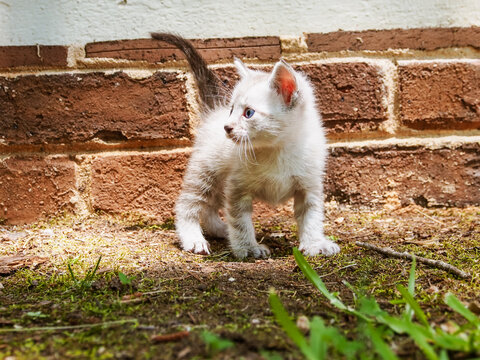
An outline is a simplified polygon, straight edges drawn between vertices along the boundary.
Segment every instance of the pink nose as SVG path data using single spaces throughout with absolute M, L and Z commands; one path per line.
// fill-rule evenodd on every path
M 224 127 L 224 131 L 225 130 L 227 134 L 229 134 L 233 131 L 233 127 L 229 126 L 230 125 L 225 125 Z

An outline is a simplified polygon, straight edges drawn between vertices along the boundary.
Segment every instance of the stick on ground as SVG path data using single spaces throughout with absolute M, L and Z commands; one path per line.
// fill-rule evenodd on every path
M 470 274 L 459 269 L 449 264 L 439 260 L 434 260 L 422 257 L 417 256 L 406 252 L 401 253 L 393 250 L 394 249 L 383 247 L 378 247 L 374 245 L 358 241 L 355 244 L 361 247 L 376 251 L 387 256 L 411 260 L 415 257 L 417 261 L 425 264 L 435 268 L 441 269 L 454 274 L 463 279 L 468 279 L 472 276 Z
M 47 331 L 64 331 L 68 330 L 89 329 L 95 327 L 107 327 L 127 324 L 129 323 L 138 325 L 138 319 L 126 319 L 124 320 L 110 321 L 101 323 L 87 324 L 73 325 L 45 327 L 16 328 L 4 328 L 0 329 L 0 333 L 17 332 L 24 332 Z

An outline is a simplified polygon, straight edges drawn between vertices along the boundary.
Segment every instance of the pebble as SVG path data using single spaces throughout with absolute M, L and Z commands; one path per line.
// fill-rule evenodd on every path
M 308 318 L 306 316 L 302 315 L 298 317 L 296 324 L 299 330 L 306 334 L 307 333 L 309 332 L 310 328 L 310 322 Z
M 45 229 L 41 231 L 41 235 L 46 236 L 54 236 L 54 231 L 51 229 Z

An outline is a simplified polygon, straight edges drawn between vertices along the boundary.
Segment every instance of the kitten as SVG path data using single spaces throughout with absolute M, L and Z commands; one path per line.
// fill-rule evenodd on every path
M 152 33 L 153 38 L 175 45 L 185 54 L 196 79 L 203 108 L 202 122 L 198 129 L 193 150 L 184 179 L 182 191 L 176 203 L 176 230 L 184 249 L 199 254 L 210 254 L 209 245 L 204 237 L 204 233 L 215 237 L 228 238 L 232 252 L 238 259 L 252 255 L 257 258 L 269 256 L 270 251 L 266 245 L 257 243 L 251 217 L 253 200 L 258 199 L 273 204 L 280 204 L 294 197 L 294 212 L 298 227 L 300 249 L 305 255 L 314 256 L 320 253 L 331 255 L 339 251 L 338 245 L 326 238 L 323 229 L 324 212 L 323 179 L 327 153 L 326 140 L 310 83 L 307 78 L 282 60 L 276 63 L 271 73 L 249 69 L 238 59 L 234 60 L 240 79 L 230 96 L 222 83 L 210 69 L 191 43 L 179 36 L 163 33 Z M 219 210 L 224 207 L 226 211 L 226 225 L 219 216 Z

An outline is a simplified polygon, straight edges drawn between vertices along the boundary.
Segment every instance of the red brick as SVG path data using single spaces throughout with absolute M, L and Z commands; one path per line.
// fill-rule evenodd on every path
M 40 45 L 38 46 L 0 46 L 0 68 L 29 67 L 58 67 L 62 68 L 67 67 L 67 57 L 68 49 L 64 46 L 48 46 Z
M 480 205 L 480 144 L 468 144 L 456 148 L 442 147 L 431 149 L 420 146 L 396 146 L 349 148 L 338 147 L 333 149 L 328 165 L 326 183 L 326 192 L 328 201 L 334 199 L 339 202 L 370 207 L 378 207 L 385 204 L 391 192 L 395 192 L 403 206 L 414 202 L 423 206 L 457 206 Z
M 95 210 L 99 210 L 111 213 L 124 213 L 131 212 L 143 214 L 164 220 L 174 216 L 174 204 L 181 187 L 183 173 L 185 169 L 188 155 L 184 153 L 177 152 L 165 154 L 145 154 L 100 156 L 95 159 L 92 164 L 91 194 L 92 200 L 92 206 Z
M 463 63 L 447 62 L 408 63 L 399 65 L 399 82 L 400 94 L 399 99 L 401 107 L 400 115 L 403 125 L 418 130 L 435 130 L 444 129 L 457 130 L 480 129 L 480 61 L 464 62 Z
M 232 59 L 234 56 L 242 58 L 257 58 L 261 60 L 273 60 L 278 59 L 281 55 L 281 49 L 279 37 L 247 37 L 245 38 L 232 38 L 228 39 L 224 38 L 199 40 L 192 40 L 192 42 L 207 62 L 212 62 L 224 59 Z M 124 40 L 90 43 L 86 45 L 86 57 L 91 58 L 96 57 L 100 57 L 144 61 L 153 63 L 184 59 L 184 55 L 172 45 L 157 40 L 149 39 L 137 39 L 135 40 Z
M 87 73 L 33 76 L 21 76 L 14 78 L 0 78 L 0 111 L 2 118 L 0 125 L 0 140 L 7 144 L 46 144 L 75 143 L 98 139 L 110 142 L 138 140 L 179 139 L 189 137 L 189 121 L 185 96 L 186 91 L 184 81 L 177 78 L 177 73 L 158 72 L 146 79 L 134 79 L 121 72 L 112 74 Z
M 429 28 L 407 29 L 377 30 L 357 31 L 342 31 L 326 33 L 307 34 L 307 43 L 309 51 L 314 52 L 328 51 L 332 52 L 346 50 L 357 51 L 366 50 L 379 51 L 391 49 L 402 49 L 433 50 L 442 48 L 459 47 L 471 47 L 480 49 L 480 27 L 473 26 L 466 28 Z
M 352 133 L 378 130 L 379 124 L 387 119 L 386 110 L 383 105 L 383 99 L 386 95 L 380 72 L 378 68 L 369 64 L 352 62 L 353 63 L 342 63 L 311 65 L 300 66 L 300 68 L 309 78 L 313 86 L 326 128 L 330 135 L 343 135 Z
M 71 210 L 73 205 L 70 201 L 75 194 L 75 172 L 74 163 L 65 157 L 46 158 L 36 157 L 11 157 L 0 161 L 0 218 L 11 224 L 18 224 L 31 222 L 59 212 Z

